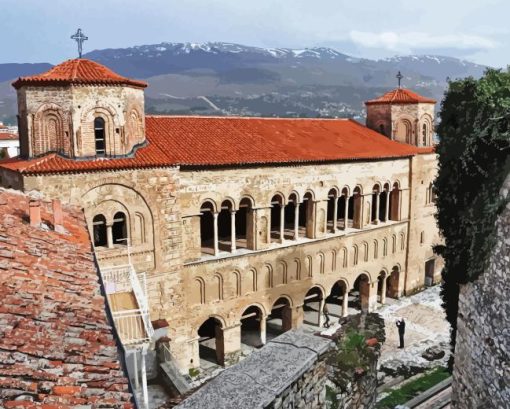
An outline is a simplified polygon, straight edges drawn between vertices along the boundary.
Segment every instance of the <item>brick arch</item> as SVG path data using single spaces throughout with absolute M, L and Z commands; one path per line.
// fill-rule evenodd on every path
M 34 136 L 32 140 L 32 152 L 33 156 L 41 155 L 50 152 L 56 152 L 67 156 L 71 155 L 70 129 L 69 118 L 61 106 L 53 103 L 40 105 L 34 117 Z
M 155 267 L 156 254 L 155 241 L 154 216 L 149 205 L 143 196 L 136 190 L 124 184 L 107 183 L 91 187 L 83 194 L 80 201 L 84 209 L 85 216 L 90 230 L 92 227 L 92 220 L 94 216 L 100 210 L 107 218 L 107 223 L 110 223 L 109 215 L 113 218 L 116 208 L 122 206 L 127 218 L 127 226 L 131 238 L 136 236 L 133 220 L 135 220 L 137 214 L 143 216 L 145 227 L 145 242 L 133 241 L 132 252 L 143 251 L 152 253 L 152 267 Z
M 96 156 L 95 144 L 94 120 L 99 117 L 103 119 L 105 124 L 105 154 L 108 156 L 122 155 L 127 153 L 122 143 L 122 138 L 120 124 L 121 122 L 118 114 L 114 108 L 107 104 L 101 103 L 90 103 L 82 109 L 82 113 L 81 118 L 77 141 L 78 151 L 77 156 Z
M 414 120 L 413 118 L 407 115 L 403 115 L 395 119 L 394 125 L 394 137 L 393 139 L 399 142 L 411 144 L 415 145 L 415 141 Z
M 125 130 L 126 137 L 124 142 L 126 145 L 126 151 L 129 152 L 135 145 L 140 143 L 144 141 L 145 139 L 144 118 L 143 115 L 137 107 L 133 106 L 128 108 L 127 113 L 126 119 Z

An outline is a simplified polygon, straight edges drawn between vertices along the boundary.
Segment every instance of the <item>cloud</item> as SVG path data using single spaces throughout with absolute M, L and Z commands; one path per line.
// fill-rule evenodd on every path
M 396 52 L 403 52 L 407 53 L 417 49 L 426 49 L 447 48 L 465 50 L 486 50 L 496 48 L 498 44 L 490 39 L 481 36 L 460 34 L 438 35 L 421 32 L 416 32 L 398 33 L 389 31 L 376 33 L 353 30 L 349 32 L 349 37 L 356 45 L 371 48 L 381 48 Z

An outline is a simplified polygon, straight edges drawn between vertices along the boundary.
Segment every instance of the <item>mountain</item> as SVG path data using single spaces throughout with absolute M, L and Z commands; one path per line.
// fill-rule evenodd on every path
M 318 47 L 301 49 L 253 47 L 230 43 L 211 42 L 202 44 L 192 43 L 164 43 L 138 46 L 122 49 L 107 49 L 88 52 L 84 57 L 97 61 L 125 76 L 144 79 L 149 83 L 146 93 L 147 111 L 152 113 L 226 115 L 297 116 L 332 116 L 362 118 L 364 113 L 364 101 L 395 87 L 396 83 L 395 74 L 400 70 L 404 74 L 403 85 L 423 94 L 440 100 L 447 84 L 447 79 L 470 76 L 479 77 L 487 67 L 454 58 L 428 55 L 395 57 L 378 61 L 351 57 L 331 48 Z M 15 95 L 6 82 L 0 84 L 0 120 L 15 114 Z M 0 64 L 0 81 L 22 75 L 28 75 L 28 64 Z M 48 69 L 41 64 L 40 71 Z

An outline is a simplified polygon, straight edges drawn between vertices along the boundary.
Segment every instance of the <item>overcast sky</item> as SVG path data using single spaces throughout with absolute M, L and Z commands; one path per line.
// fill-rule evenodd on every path
M 0 62 L 45 62 L 56 63 L 76 56 L 76 45 L 69 37 L 80 27 L 90 39 L 84 45 L 84 52 L 95 49 L 116 48 L 164 42 L 191 42 L 224 41 L 256 46 L 301 48 L 319 46 L 328 46 L 350 55 L 371 58 L 379 58 L 402 54 L 434 54 L 454 56 L 497 67 L 506 67 L 510 62 L 509 22 L 510 0 L 428 0 L 424 1 L 402 0 L 134 0 L 0 0 L 1 19 L 0 30 Z

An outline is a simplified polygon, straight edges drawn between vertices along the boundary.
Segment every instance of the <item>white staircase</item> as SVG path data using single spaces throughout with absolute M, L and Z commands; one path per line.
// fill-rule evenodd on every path
M 131 264 L 105 268 L 101 268 L 101 274 L 109 302 L 110 309 L 117 332 L 124 346 L 129 347 L 134 347 L 138 344 L 150 343 L 154 332 L 150 319 L 148 300 L 146 288 L 146 278 L 145 273 L 139 273 L 138 275 Z M 109 298 L 116 293 L 132 293 L 136 301 L 135 308 L 125 309 L 113 309 Z

